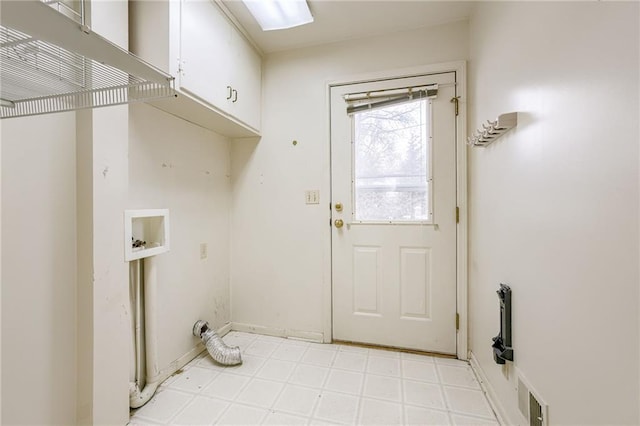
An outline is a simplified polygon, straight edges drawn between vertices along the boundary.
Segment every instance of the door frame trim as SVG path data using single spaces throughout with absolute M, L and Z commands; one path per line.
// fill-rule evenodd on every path
M 332 87 L 380 80 L 402 78 L 430 74 L 450 72 L 456 72 L 456 88 L 455 95 L 459 97 L 459 109 L 456 121 L 456 202 L 460 212 L 456 235 L 456 310 L 460 317 L 459 328 L 456 340 L 456 352 L 458 359 L 469 360 L 468 341 L 468 274 L 467 255 L 468 249 L 467 164 L 466 125 L 467 118 L 466 61 L 455 61 L 415 67 L 381 71 L 372 73 L 353 75 L 326 82 L 325 106 L 327 111 L 325 139 L 327 143 L 324 162 L 323 191 L 331 197 L 331 110 L 330 95 Z M 332 262 L 331 225 L 323 234 L 324 259 L 323 264 L 322 328 L 324 342 L 328 343 L 332 341 L 333 324 L 332 299 Z M 332 212 L 330 207 L 327 211 L 327 221 L 331 224 Z

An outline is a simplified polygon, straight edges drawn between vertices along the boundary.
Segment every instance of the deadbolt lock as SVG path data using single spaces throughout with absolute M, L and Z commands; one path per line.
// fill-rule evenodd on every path
M 344 224 L 343 220 L 341 219 L 336 219 L 334 222 L 335 227 L 337 228 L 341 228 Z
M 342 203 L 336 203 L 335 206 L 336 211 L 341 212 L 343 209 L 343 207 Z

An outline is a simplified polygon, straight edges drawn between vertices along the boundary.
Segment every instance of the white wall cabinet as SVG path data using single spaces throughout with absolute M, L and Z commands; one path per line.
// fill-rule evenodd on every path
M 262 63 L 261 58 L 255 51 L 246 39 L 238 31 L 232 31 L 232 47 L 231 52 L 233 52 L 232 65 L 232 73 L 230 79 L 230 86 L 233 91 L 230 101 L 230 110 L 233 116 L 239 117 L 253 127 L 260 129 L 261 115 L 261 67 Z
M 153 1 L 136 0 L 130 2 L 130 49 L 136 55 L 176 77 L 177 98 L 152 102 L 156 106 L 175 115 L 230 137 L 259 136 L 261 116 L 261 57 L 214 1 L 201 0 L 175 0 Z

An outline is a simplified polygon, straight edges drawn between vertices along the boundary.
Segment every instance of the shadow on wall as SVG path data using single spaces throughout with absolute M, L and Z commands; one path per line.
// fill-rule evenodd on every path
M 232 186 L 243 175 L 248 166 L 251 162 L 261 138 L 259 136 L 254 138 L 245 138 L 233 139 L 231 143 L 231 164 Z

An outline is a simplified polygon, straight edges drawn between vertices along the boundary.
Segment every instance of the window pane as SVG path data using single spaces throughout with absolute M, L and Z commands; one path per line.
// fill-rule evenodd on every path
M 428 100 L 420 100 L 354 114 L 354 167 L 355 221 L 427 221 L 431 219 L 429 196 L 430 181 L 429 160 Z

